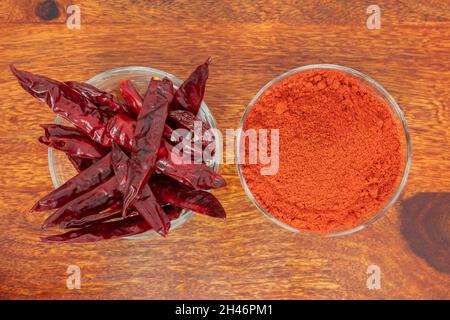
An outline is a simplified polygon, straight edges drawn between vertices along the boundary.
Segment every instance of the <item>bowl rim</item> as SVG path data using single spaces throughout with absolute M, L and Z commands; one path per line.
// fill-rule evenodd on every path
M 151 75 L 156 75 L 162 78 L 165 77 L 169 78 L 173 83 L 176 89 L 184 82 L 172 74 L 155 68 L 139 66 L 125 66 L 104 71 L 95 75 L 85 82 L 92 85 L 106 77 L 123 73 L 136 72 L 142 72 Z M 205 120 L 206 118 L 212 129 L 213 128 L 217 128 L 217 123 L 212 112 L 209 108 L 204 99 L 202 101 L 199 113 L 199 117 Z M 54 167 L 54 158 L 55 154 L 53 148 L 48 148 L 47 156 L 48 160 L 48 165 L 52 182 L 55 189 L 60 186 Z M 194 214 L 191 210 L 184 209 L 180 217 L 172 221 L 171 232 L 188 221 Z M 120 238 L 126 240 L 146 239 L 157 235 L 156 231 L 150 230 L 143 233 L 131 236 Z M 213 170 L 218 171 L 220 170 L 220 160 L 222 157 L 222 145 L 219 145 L 214 156 Z M 62 117 L 58 115 L 54 119 L 54 124 L 61 124 Z
M 245 109 L 240 121 L 238 129 L 237 141 L 235 147 L 235 160 L 240 181 L 247 195 L 259 211 L 272 222 L 281 227 L 294 233 L 309 237 L 328 237 L 333 238 L 352 234 L 367 227 L 386 214 L 398 199 L 406 184 L 411 165 L 412 155 L 410 134 L 404 114 L 395 100 L 378 82 L 361 72 L 348 67 L 332 64 L 312 64 L 294 68 L 274 78 L 264 85 L 251 100 Z M 389 108 L 394 110 L 401 122 L 406 142 L 406 160 L 403 171 L 403 176 L 396 190 L 391 199 L 379 212 L 366 222 L 351 229 L 335 233 L 323 234 L 305 230 L 297 229 L 277 219 L 261 206 L 250 190 L 245 179 L 241 166 L 239 162 L 240 156 L 240 149 L 242 129 L 245 123 L 247 117 L 254 104 L 265 91 L 274 85 L 292 75 L 298 73 L 312 69 L 328 69 L 341 71 L 363 79 L 372 85 L 387 99 Z

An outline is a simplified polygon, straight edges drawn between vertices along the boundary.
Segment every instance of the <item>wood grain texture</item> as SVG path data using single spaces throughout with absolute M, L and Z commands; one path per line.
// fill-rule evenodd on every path
M 422 257 L 431 265 L 438 270 L 443 272 L 450 273 L 450 193 L 417 193 L 416 195 L 402 202 L 401 215 L 401 231 L 405 238 L 409 243 L 412 250 L 418 255 Z
M 224 222 L 196 216 L 167 238 L 135 241 L 112 241 L 93 244 L 51 245 L 39 242 L 40 224 L 46 214 L 28 212 L 35 201 L 52 189 L 47 163 L 47 150 L 35 141 L 40 133 L 39 123 L 52 122 L 53 116 L 49 109 L 38 103 L 17 85 L 7 67 L 12 62 L 19 67 L 63 80 L 85 80 L 100 72 L 120 66 L 137 65 L 156 67 L 185 79 L 193 67 L 210 55 L 214 57 L 206 99 L 221 129 L 237 127 L 245 106 L 264 84 L 281 73 L 298 66 L 314 63 L 333 63 L 355 68 L 373 77 L 393 95 L 405 113 L 412 137 L 413 159 L 410 176 L 403 197 L 407 199 L 420 192 L 448 192 L 450 188 L 449 114 L 450 92 L 448 86 L 450 79 L 450 3 L 443 1 L 376 1 L 382 10 L 382 30 L 369 30 L 365 27 L 367 1 L 239 1 L 121 0 L 109 5 L 99 0 L 57 1 L 59 8 L 75 3 L 81 7 L 82 30 L 69 30 L 65 25 L 64 9 L 56 19 L 46 21 L 36 17 L 34 9 L 39 1 L 8 0 L 0 2 L 0 95 L 2 99 L 0 125 L 0 182 L 2 186 L 0 203 L 0 298 L 67 298 L 71 299 L 92 298 L 160 298 L 288 298 L 293 299 L 316 298 L 370 298 L 426 298 L 449 299 L 450 274 L 438 270 L 411 250 L 409 244 L 400 231 L 400 220 L 397 205 L 383 218 L 361 232 L 339 239 L 316 239 L 302 238 L 281 229 L 267 220 L 253 206 L 243 191 L 234 165 L 224 165 L 222 171 L 230 186 L 215 193 L 227 209 L 228 219 Z M 67 290 L 65 269 L 71 264 L 80 265 L 82 274 L 82 289 Z M 372 264 L 380 266 L 382 273 L 382 290 L 367 290 L 367 267 Z

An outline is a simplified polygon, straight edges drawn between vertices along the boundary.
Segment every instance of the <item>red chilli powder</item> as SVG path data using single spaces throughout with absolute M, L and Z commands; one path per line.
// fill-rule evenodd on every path
M 291 76 L 268 89 L 257 101 L 249 113 L 244 124 L 244 129 L 279 129 L 279 172 L 274 175 L 261 175 L 260 169 L 268 165 L 243 165 L 243 174 L 250 191 L 261 206 L 275 218 L 297 229 L 324 234 L 353 228 L 377 212 L 390 197 L 396 187 L 401 174 L 402 154 L 399 129 L 386 104 L 351 77 L 340 71 L 328 69 L 312 69 Z

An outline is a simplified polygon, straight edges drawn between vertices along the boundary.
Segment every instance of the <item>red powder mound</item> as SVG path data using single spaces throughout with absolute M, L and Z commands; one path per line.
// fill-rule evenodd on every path
M 402 151 L 400 140 L 400 132 L 388 106 L 354 79 L 339 71 L 327 69 L 315 69 L 295 74 L 273 86 L 260 97 L 249 113 L 243 129 L 280 129 L 279 155 L 279 172 L 274 175 L 261 176 L 260 169 L 268 165 L 243 165 L 243 173 L 248 187 L 261 206 L 277 219 L 297 229 L 322 233 L 328 233 L 353 228 L 369 217 L 373 216 L 392 195 L 401 175 Z

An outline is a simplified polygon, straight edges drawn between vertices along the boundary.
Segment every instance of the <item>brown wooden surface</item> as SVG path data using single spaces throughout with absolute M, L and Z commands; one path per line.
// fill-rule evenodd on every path
M 46 21 L 36 16 L 35 6 L 42 1 L 4 0 L 0 2 L 0 94 L 2 102 L 0 124 L 0 219 L 0 298 L 161 298 L 425 298 L 448 299 L 450 290 L 448 193 L 450 189 L 449 113 L 450 91 L 450 2 L 443 1 L 375 1 L 382 9 L 382 30 L 367 30 L 366 23 L 368 1 L 199 1 L 127 0 L 106 2 L 98 0 L 57 1 L 60 10 L 72 2 L 81 6 L 82 30 L 69 30 L 64 23 L 66 15 L 63 11 L 54 19 Z M 214 59 L 206 99 L 221 129 L 237 127 L 245 106 L 261 86 L 277 75 L 294 67 L 314 63 L 332 63 L 352 67 L 373 77 L 391 93 L 404 111 L 411 131 L 413 150 L 413 161 L 410 177 L 402 198 L 410 201 L 404 206 L 398 204 L 383 218 L 361 232 L 339 239 L 306 239 L 282 230 L 260 214 L 243 192 L 234 165 L 223 165 L 222 172 L 229 183 L 228 187 L 215 193 L 227 210 L 228 218 L 225 222 L 196 216 L 167 238 L 136 241 L 115 241 L 78 245 L 50 245 L 39 242 L 40 225 L 45 215 L 27 213 L 33 203 L 52 189 L 47 163 L 47 150 L 35 140 L 41 132 L 38 124 L 52 121 L 53 114 L 18 87 L 6 66 L 11 63 L 28 70 L 64 80 L 85 80 L 102 71 L 120 66 L 139 65 L 159 68 L 183 78 L 210 54 Z M 425 231 L 440 234 L 439 244 L 417 249 L 423 242 L 410 240 L 422 235 L 407 223 L 412 213 L 407 210 L 419 210 L 422 216 L 429 208 L 441 218 L 428 222 Z M 82 274 L 82 289 L 67 290 L 65 269 L 71 264 L 80 265 Z M 382 271 L 382 289 L 367 290 L 367 266 L 377 264 Z M 426 192 L 441 193 L 424 201 L 420 194 Z M 427 206 L 428 201 L 438 201 L 437 205 Z

